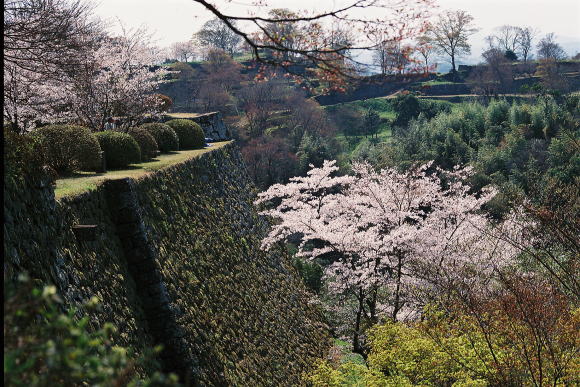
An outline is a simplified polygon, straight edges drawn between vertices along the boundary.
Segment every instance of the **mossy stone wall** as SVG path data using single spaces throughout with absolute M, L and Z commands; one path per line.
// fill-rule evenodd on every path
M 327 331 L 319 311 L 309 304 L 309 297 L 284 251 L 265 252 L 260 249 L 260 239 L 267 232 L 268 223 L 257 215 L 252 203 L 255 197 L 255 190 L 248 177 L 238 149 L 233 143 L 198 157 L 142 177 L 131 184 L 144 230 L 145 242 L 153 250 L 157 267 L 169 299 L 169 305 L 189 353 L 194 357 L 197 382 L 201 385 L 254 386 L 301 385 L 301 374 L 308 370 L 314 359 L 322 356 L 329 345 Z M 67 305 L 78 305 L 96 295 L 102 301 L 100 309 L 88 312 L 95 327 L 108 320 L 119 327 L 115 342 L 136 348 L 138 352 L 157 343 L 148 325 L 146 300 L 139 291 L 139 277 L 129 269 L 120 230 L 108 205 L 106 186 L 101 184 L 96 190 L 55 201 L 52 186 L 42 179 L 35 181 L 12 180 L 5 183 L 5 279 L 12 279 L 25 270 L 33 277 L 56 284 Z M 73 227 L 79 224 L 99 226 L 93 241 L 75 237 Z

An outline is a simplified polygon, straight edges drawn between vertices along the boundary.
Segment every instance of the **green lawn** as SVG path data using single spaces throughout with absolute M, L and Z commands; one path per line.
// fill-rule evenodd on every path
M 359 354 L 352 352 L 352 344 L 342 340 L 338 339 L 334 339 L 334 346 L 340 349 L 340 364 L 349 363 L 353 363 L 361 365 L 366 365 L 364 358 Z
M 443 80 L 437 79 L 433 79 L 435 80 L 425 81 L 427 82 L 422 82 L 421 85 L 428 86 L 442 85 L 455 84 L 459 84 L 459 83 Z
M 359 136 L 346 136 L 341 133 L 336 136 L 336 139 L 340 142 L 345 153 L 350 156 L 356 149 L 360 145 L 363 140 L 367 139 L 371 139 L 371 137 Z M 391 141 L 392 135 L 392 130 L 388 127 L 382 127 L 375 138 L 378 143 L 387 142 Z
M 182 113 L 176 112 L 174 113 L 166 113 L 165 115 L 175 119 L 188 119 L 195 118 L 201 115 L 200 113 Z
M 105 173 L 85 172 L 78 173 L 73 176 L 56 180 L 55 194 L 56 198 L 78 194 L 88 190 L 92 190 L 96 188 L 99 183 L 106 179 L 130 177 L 137 178 L 165 167 L 179 163 L 230 143 L 231 141 L 215 142 L 209 147 L 202 149 L 178 151 L 160 155 L 152 161 L 130 165 L 127 169 L 119 170 L 112 170 Z

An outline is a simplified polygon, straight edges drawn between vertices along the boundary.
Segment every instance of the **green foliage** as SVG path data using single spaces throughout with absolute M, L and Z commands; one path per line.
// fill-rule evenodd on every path
M 16 133 L 5 125 L 4 128 L 4 170 L 6 177 L 21 177 L 35 174 L 40 172 L 42 168 L 46 163 L 45 150 L 40 139 L 36 136 L 22 135 Z
M 516 104 L 511 105 L 502 100 L 491 102 L 487 107 L 479 103 L 463 103 L 454 107 L 451 112 L 443 112 L 429 120 L 420 114 L 418 118 L 410 121 L 407 131 L 396 131 L 388 151 L 382 152 L 390 158 L 381 160 L 405 168 L 414 163 L 435 160 L 436 165 L 445 168 L 471 163 L 481 175 L 480 184 L 483 180 L 500 185 L 508 183 L 513 184 L 526 192 L 534 179 L 549 175 L 565 181 L 577 173 L 578 153 L 577 138 L 580 128 L 576 111 L 579 99 L 571 95 L 559 103 L 551 96 L 543 96 L 534 103 Z M 371 146 L 361 147 L 359 156 L 376 165 L 380 165 L 370 155 Z M 497 202 L 499 208 L 504 206 Z
M 532 121 L 531 109 L 530 105 L 524 104 L 526 105 L 521 105 L 514 103 L 511 107 L 509 113 L 509 120 L 510 124 L 515 126 L 524 125 L 530 125 Z
M 128 129 L 127 133 L 135 139 L 139 146 L 141 153 L 141 161 L 147 161 L 155 157 L 159 149 L 156 141 L 154 137 L 148 131 L 138 127 Z
M 507 60 L 512 61 L 517 61 L 518 59 L 517 55 L 514 51 L 510 50 L 506 50 L 504 55 Z
M 456 385 L 453 383 L 473 381 L 485 366 L 477 361 L 477 353 L 471 349 L 469 341 L 461 337 L 450 337 L 445 345 L 439 345 L 418 329 L 401 323 L 394 323 L 390 322 L 373 328 L 369 333 L 369 341 L 371 349 L 368 359 L 369 368 L 383 371 L 385 375 L 401 377 L 408 381 L 410 385 L 426 385 L 430 386 L 447 385 Z M 454 357 L 456 353 L 469 368 L 462 366 Z M 451 356 L 445 348 L 453 348 L 455 354 Z
M 442 112 L 450 112 L 450 105 L 447 103 L 443 103 L 425 100 L 419 100 L 414 94 L 403 94 L 394 99 L 391 103 L 397 115 L 393 125 L 403 128 L 407 126 L 412 119 L 419 117 L 422 113 L 424 118 L 430 119 Z
M 430 125 L 428 121 L 421 119 L 412 121 L 406 133 L 396 138 L 395 145 L 400 159 L 409 160 L 401 164 L 408 166 L 414 162 L 426 162 L 433 159 L 437 165 L 443 168 L 451 168 L 457 165 L 464 165 L 470 158 L 471 150 L 458 133 L 449 128 L 452 123 L 440 123 L 445 120 L 445 116 L 439 116 L 435 119 L 439 122 L 434 125 Z
M 169 126 L 165 124 L 159 123 L 148 123 L 139 127 L 149 132 L 155 139 L 159 148 L 162 153 L 167 153 L 171 151 L 175 151 L 179 149 L 179 139 L 175 131 Z
M 166 122 L 165 124 L 171 127 L 176 133 L 179 139 L 180 149 L 202 149 L 205 145 L 205 136 L 202 128 L 196 123 L 191 120 L 185 119 L 174 119 Z
M 321 291 L 322 283 L 323 270 L 321 266 L 315 262 L 311 262 L 304 260 L 300 258 L 295 258 L 294 262 L 294 266 L 298 271 L 307 288 L 313 292 L 317 294 Z
M 510 105 L 504 100 L 492 100 L 488 106 L 486 110 L 486 121 L 488 125 L 501 125 L 507 122 L 509 117 Z
M 301 173 L 304 173 L 310 169 L 309 165 L 311 164 L 317 167 L 321 166 L 324 160 L 331 160 L 333 153 L 328 145 L 322 137 L 305 132 L 301 141 L 297 154 L 300 169 Z
M 104 385 L 151 386 L 178 386 L 177 379 L 174 375 L 163 375 L 156 372 L 148 378 L 141 369 L 148 363 L 153 362 L 152 357 L 159 349 L 138 357 L 131 349 L 113 345 L 111 341 L 111 335 L 116 329 L 112 324 L 106 323 L 99 329 L 91 330 L 88 317 L 78 317 L 79 313 L 73 309 L 62 313 L 60 309 L 61 299 L 57 294 L 54 286 L 34 287 L 27 281 L 15 286 L 5 285 L 4 312 L 4 384 L 11 386 Z M 98 300 L 94 296 L 83 308 L 98 308 Z
M 372 136 L 376 134 L 379 128 L 381 121 L 379 114 L 375 110 L 369 109 L 364 116 L 362 126 L 364 134 Z
M 335 369 L 327 361 L 318 361 L 315 365 L 315 369 L 312 373 L 308 374 L 306 380 L 313 387 L 341 387 L 345 386 L 360 387 L 410 386 L 405 379 L 395 377 L 387 380 L 378 370 L 370 370 L 364 365 L 349 363 L 343 363 Z
M 575 356 L 576 331 L 580 316 L 580 310 L 571 310 L 562 315 L 557 315 L 549 328 L 538 325 L 541 334 L 550 334 L 545 338 L 550 341 L 539 348 L 534 345 L 534 336 L 526 331 L 533 322 L 518 319 L 516 315 L 497 314 L 491 304 L 489 311 L 478 318 L 468 314 L 448 314 L 431 309 L 426 309 L 423 321 L 408 324 L 389 322 L 371 328 L 368 332 L 368 342 L 370 349 L 366 366 L 355 362 L 319 361 L 315 363 L 315 368 L 306 378 L 314 386 L 465 386 L 478 387 L 508 385 L 533 385 L 533 380 L 538 380 L 538 363 L 528 362 L 522 354 L 530 348 L 539 349 L 544 363 L 540 362 L 546 383 L 550 380 L 555 385 L 572 385 L 576 382 L 580 364 Z M 480 323 L 484 323 L 484 332 Z
M 136 140 L 130 135 L 125 133 L 113 131 L 96 132 L 96 136 L 99 142 L 101 148 L 104 152 L 107 168 L 123 168 L 133 163 L 137 163 L 141 161 L 141 150 Z
M 563 182 L 572 182 L 576 178 L 580 176 L 580 130 L 576 130 L 575 132 L 569 131 L 562 132 L 559 136 L 553 139 L 550 144 L 548 150 L 548 157 L 549 167 L 548 174 Z
M 68 173 L 80 170 L 84 170 L 88 171 L 95 170 L 100 164 L 101 158 L 100 153 L 101 149 L 98 140 L 89 129 L 75 125 L 49 125 L 35 130 L 31 135 L 39 137 L 46 151 L 47 162 L 52 168 L 58 172 Z

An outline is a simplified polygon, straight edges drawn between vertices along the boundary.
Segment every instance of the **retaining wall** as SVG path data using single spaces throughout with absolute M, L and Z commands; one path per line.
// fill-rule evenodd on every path
M 24 270 L 32 276 L 55 284 L 68 306 L 77 305 L 95 295 L 102 300 L 102 308 L 89 312 L 93 328 L 109 320 L 119 327 L 114 342 L 141 350 L 156 344 L 163 344 L 165 348 L 160 359 L 165 370 L 177 373 L 191 384 L 241 386 L 300 385 L 301 374 L 311 366 L 314 359 L 322 356 L 328 345 L 328 336 L 319 311 L 309 304 L 309 296 L 290 264 L 285 251 L 264 252 L 258 247 L 269 226 L 256 212 L 252 204 L 255 193 L 236 145 L 232 144 L 140 178 L 106 182 L 90 192 L 56 201 L 52 186 L 46 181 L 8 181 L 5 185 L 5 279 L 12 279 Z M 75 234 L 75 225 L 97 225 L 96 230 L 89 228 Z

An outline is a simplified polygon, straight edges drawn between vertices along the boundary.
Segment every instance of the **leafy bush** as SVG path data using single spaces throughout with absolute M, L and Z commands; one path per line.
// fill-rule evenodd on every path
M 486 115 L 486 119 L 489 125 L 500 125 L 506 122 L 508 122 L 510 106 L 505 100 L 494 100 L 490 102 L 487 108 Z
M 521 105 L 513 104 L 511 108 L 510 107 L 509 118 L 510 124 L 516 126 L 523 125 L 521 124 L 527 125 L 531 124 L 532 119 L 531 115 L 530 106 L 528 105 Z
M 111 323 L 106 323 L 98 330 L 90 329 L 88 317 L 77 318 L 79 312 L 73 309 L 63 313 L 59 308 L 61 301 L 54 286 L 33 287 L 29 280 L 16 286 L 5 287 L 4 312 L 4 384 L 11 386 L 72 386 L 83 385 L 178 386 L 176 375 L 163 375 L 153 370 L 160 368 L 152 358 L 159 348 L 137 357 L 132 349 L 112 345 L 111 336 L 116 329 Z M 87 311 L 98 306 L 98 299 L 94 298 L 83 306 Z
M 103 131 L 95 134 L 103 151 L 106 161 L 107 168 L 122 168 L 127 166 L 132 163 L 138 163 L 141 159 L 141 152 L 138 144 L 134 138 L 128 134 L 114 131 Z
M 441 113 L 449 113 L 451 110 L 451 105 L 446 102 L 419 100 L 414 94 L 403 94 L 394 99 L 391 103 L 398 116 L 394 122 L 394 126 L 406 127 L 412 118 L 417 118 L 421 113 L 425 119 L 430 119 Z
M 156 156 L 159 149 L 156 141 L 152 134 L 146 130 L 139 128 L 130 128 L 127 133 L 135 139 L 138 144 L 141 151 L 141 161 L 146 161 Z
M 78 170 L 94 170 L 99 167 L 101 160 L 100 152 L 101 150 L 98 140 L 90 130 L 84 127 L 75 125 L 50 125 L 34 130 L 33 136 L 39 136 L 46 151 L 47 163 L 58 172 L 72 172 Z
M 299 258 L 295 258 L 294 265 L 307 288 L 313 292 L 318 294 L 322 288 L 322 284 L 323 270 L 321 266 L 315 262 L 310 262 L 306 260 Z
M 179 149 L 179 139 L 175 131 L 169 126 L 165 124 L 159 123 L 148 123 L 141 126 L 140 128 L 144 129 L 150 133 L 154 137 L 161 152 L 165 153 Z
M 4 124 L 4 160 L 5 174 L 8 176 L 19 176 L 28 175 L 39 172 L 46 163 L 45 150 L 39 137 L 26 135 L 21 135 L 16 133 L 8 126 Z
M 417 117 L 421 113 L 421 108 L 419 99 L 415 95 L 409 94 L 398 96 L 392 103 L 397 115 L 394 125 L 403 127 L 407 126 L 410 120 Z
M 580 309 L 568 309 L 545 319 L 553 323 L 542 325 L 546 321 L 532 322 L 518 317 L 520 310 L 512 304 L 513 315 L 501 313 L 492 304 L 490 310 L 479 317 L 486 322 L 483 329 L 476 317 L 463 313 L 449 314 L 427 309 L 423 321 L 409 324 L 388 322 L 371 328 L 368 332 L 369 353 L 366 366 L 352 361 L 340 362 L 317 361 L 314 370 L 305 377 L 313 386 L 455 386 L 467 386 L 532 385 L 542 372 L 547 384 L 558 385 L 573 385 L 578 381 L 577 377 L 580 364 L 574 360 L 577 340 L 577 325 L 580 321 Z M 545 342 L 538 344 L 527 323 L 536 324 L 542 329 L 539 334 L 546 334 Z M 532 347 L 538 352 L 532 355 L 535 361 L 528 362 L 527 350 Z
M 201 127 L 196 123 L 187 119 L 174 119 L 166 122 L 165 124 L 171 127 L 176 133 L 179 139 L 180 149 L 202 149 L 205 145 L 205 136 Z

